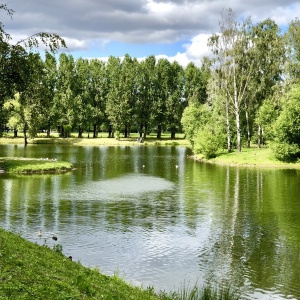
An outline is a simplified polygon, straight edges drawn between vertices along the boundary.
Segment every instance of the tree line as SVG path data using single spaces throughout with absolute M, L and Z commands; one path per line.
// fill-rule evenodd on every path
M 55 55 L 47 52 L 43 61 L 38 53 L 28 57 L 27 65 L 21 64 L 20 68 L 25 67 L 24 74 L 27 85 L 16 87 L 14 96 L 5 100 L 2 107 L 2 116 L 5 124 L 15 130 L 22 129 L 23 133 L 34 137 L 40 129 L 46 129 L 49 137 L 52 128 L 59 128 L 61 136 L 68 137 L 71 130 L 76 130 L 81 138 L 84 131 L 93 132 L 93 137 L 97 137 L 99 130 L 108 130 L 110 138 L 122 134 L 127 138 L 133 130 L 145 138 L 150 131 L 156 130 L 159 139 L 163 130 L 170 130 L 171 138 L 175 138 L 176 132 L 181 131 L 181 120 L 182 114 L 191 96 L 204 103 L 207 97 L 205 89 L 208 69 L 197 67 L 191 62 L 185 70 L 176 61 L 171 63 L 166 59 L 157 60 L 153 55 L 140 62 L 126 54 L 123 59 L 111 56 L 107 62 L 96 59 L 74 59 L 72 55 L 61 53 L 57 61 Z
M 212 57 L 203 59 L 200 68 L 191 62 L 185 69 L 176 62 L 149 56 L 141 62 L 127 54 L 123 59 L 111 56 L 107 62 L 96 59 L 77 59 L 63 52 L 57 57 L 53 52 L 46 52 L 43 60 L 39 53 L 29 51 L 19 44 L 11 46 L 6 39 L 7 35 L 1 23 L 0 93 L 0 135 L 6 126 L 23 131 L 26 144 L 27 136 L 35 137 L 40 129 L 46 129 L 48 137 L 52 128 L 58 129 L 62 137 L 69 137 L 71 130 L 76 130 L 81 138 L 84 131 L 92 132 L 92 137 L 97 137 L 99 130 L 107 130 L 110 137 L 128 137 L 130 132 L 138 131 L 145 139 L 150 132 L 155 130 L 159 139 L 163 130 L 169 130 L 173 139 L 177 131 L 183 130 L 191 143 L 194 152 L 201 153 L 208 158 L 216 156 L 220 149 L 241 151 L 244 146 L 249 147 L 253 142 L 259 146 L 270 144 L 277 158 L 284 160 L 296 160 L 300 155 L 300 87 L 299 83 L 300 73 L 300 19 L 292 20 L 285 32 L 281 32 L 278 25 L 270 18 L 253 25 L 250 16 L 244 20 L 237 19 L 232 9 L 223 11 L 219 25 L 219 31 L 210 37 L 208 43 L 212 51 Z M 58 36 L 52 36 L 50 43 L 56 50 L 60 41 Z M 38 41 L 29 39 L 29 47 L 35 47 Z M 7 7 L 2 5 L 2 9 L 11 14 Z
M 211 35 L 208 42 L 213 54 L 211 61 L 211 71 L 207 86 L 207 101 L 203 104 L 193 103 L 186 108 L 183 114 L 182 121 L 183 127 L 196 153 L 201 153 L 208 158 L 216 156 L 220 149 L 227 149 L 230 153 L 234 148 L 241 152 L 243 146 L 248 147 L 254 142 L 259 147 L 268 144 L 278 159 L 288 161 L 297 160 L 300 156 L 300 67 L 300 23 L 299 19 L 292 20 L 285 32 L 281 32 L 278 25 L 270 18 L 253 25 L 250 17 L 242 21 L 238 20 L 232 9 L 223 11 L 219 26 L 219 32 Z

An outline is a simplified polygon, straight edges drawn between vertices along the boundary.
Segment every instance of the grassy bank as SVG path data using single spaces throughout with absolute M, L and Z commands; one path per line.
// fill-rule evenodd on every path
M 96 269 L 92 269 L 84 267 L 80 263 L 72 261 L 63 255 L 61 249 L 58 244 L 52 249 L 29 242 L 17 235 L 0 229 L 0 299 L 35 299 L 54 300 L 79 299 L 134 300 L 183 300 L 187 299 L 192 300 L 198 300 L 202 299 L 213 300 L 221 299 L 236 300 L 240 297 L 228 289 L 221 291 L 207 287 L 203 289 L 199 289 L 195 287 L 191 289 L 186 288 L 181 291 L 167 294 L 163 292 L 155 293 L 153 288 L 144 289 L 127 284 L 117 276 L 107 276 L 102 274 Z
M 62 161 L 58 161 L 49 159 L 34 159 L 24 158 L 4 157 L 0 157 L 0 171 L 10 173 L 56 173 L 70 171 L 73 167 L 71 163 Z
M 207 160 L 204 160 L 201 155 L 195 157 L 196 159 L 205 161 L 211 163 L 221 164 L 228 165 L 245 166 L 258 167 L 263 167 L 270 168 L 268 167 L 285 168 L 300 168 L 300 162 L 292 163 L 285 163 L 280 161 L 276 159 L 270 148 L 259 148 L 254 146 L 250 148 L 243 148 L 241 153 L 234 151 L 230 153 L 226 152 L 222 152 L 215 158 Z
M 0 243 L 1 247 L 0 252 L 0 299 L 87 299 L 139 299 L 141 300 L 170 299 L 164 296 L 155 295 L 153 291 L 147 291 L 129 285 L 119 278 L 115 276 L 110 277 L 101 274 L 98 270 L 94 270 L 84 267 L 79 263 L 73 262 L 68 258 L 64 257 L 61 253 L 44 246 L 39 246 L 29 242 L 13 234 L 0 229 Z

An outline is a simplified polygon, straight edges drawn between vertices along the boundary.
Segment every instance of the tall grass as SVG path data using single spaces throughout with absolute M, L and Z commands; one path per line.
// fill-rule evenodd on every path
M 172 299 L 175 300 L 236 300 L 240 299 L 240 295 L 239 292 L 229 287 L 213 287 L 209 285 L 204 286 L 200 288 L 197 284 L 191 287 L 184 286 L 179 292 L 172 293 Z

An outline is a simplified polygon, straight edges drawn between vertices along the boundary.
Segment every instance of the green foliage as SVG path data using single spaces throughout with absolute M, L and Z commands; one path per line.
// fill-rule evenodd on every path
M 211 113 L 206 105 L 202 105 L 192 104 L 185 108 L 185 109 L 182 116 L 181 122 L 182 126 L 187 138 L 193 147 L 194 147 L 195 142 L 198 129 L 207 123 L 210 118 Z
M 53 245 L 53 251 L 61 255 L 63 255 L 63 249 L 62 245 L 58 244 L 54 244 L 56 245 Z
M 276 158 L 281 161 L 286 162 L 296 162 L 300 155 L 300 149 L 299 145 L 293 144 L 284 143 L 280 143 L 276 142 L 278 143 L 273 143 L 271 148 Z
M 201 288 L 196 285 L 190 288 L 184 286 L 179 292 L 175 293 L 173 293 L 172 298 L 172 299 L 177 300 L 239 300 L 240 298 L 240 294 L 236 291 L 229 287 L 217 288 L 216 286 L 215 288 L 208 285 L 209 286 L 204 286 Z
M 197 154 L 201 153 L 206 159 L 210 159 L 216 157 L 218 152 L 222 147 L 224 143 L 224 135 L 216 125 L 209 123 L 199 129 L 196 135 L 195 141 L 194 148 L 195 153 Z
M 296 85 L 290 90 L 284 98 L 285 102 L 284 103 L 282 112 L 276 121 L 274 127 L 277 141 L 280 143 L 286 143 L 291 145 L 295 144 L 300 146 L 300 85 Z
M 273 153 L 278 160 L 286 162 L 295 162 L 300 156 L 300 85 L 294 85 L 290 91 L 283 97 L 284 99 L 283 109 L 281 113 L 277 119 L 274 126 L 275 136 L 276 136 L 275 141 L 272 146 Z

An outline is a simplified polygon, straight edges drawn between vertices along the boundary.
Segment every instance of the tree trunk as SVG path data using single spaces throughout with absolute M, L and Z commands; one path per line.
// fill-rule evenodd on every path
M 144 125 L 144 134 L 143 138 L 146 139 L 147 135 L 147 133 L 148 127 L 146 123 Z
M 51 130 L 50 121 L 48 121 L 47 130 L 47 138 L 50 138 L 50 134 Z
M 82 136 L 83 130 L 81 126 L 79 126 L 78 131 L 78 138 L 82 138 Z
M 24 144 L 26 147 L 28 143 L 27 139 L 27 135 L 26 124 L 23 129 L 24 139 Z
M 126 123 L 124 131 L 124 138 L 128 138 L 128 126 Z
M 140 124 L 139 135 L 140 139 L 143 135 L 143 124 Z
M 226 120 L 227 136 L 227 147 L 228 153 L 230 153 L 232 149 L 231 148 L 231 133 L 230 129 L 229 112 L 228 95 L 227 95 L 225 107 L 226 113 Z
M 237 140 L 237 151 L 240 152 L 241 152 L 241 134 L 240 121 L 240 117 L 238 111 L 236 114 L 236 124 Z
M 18 136 L 18 130 L 14 128 L 14 138 L 17 138 Z
M 88 126 L 88 138 L 90 138 L 90 123 Z
M 113 138 L 114 137 L 113 130 L 113 126 L 111 125 L 109 125 L 108 132 L 108 138 Z
M 251 135 L 250 131 L 249 118 L 248 108 L 246 104 L 245 106 L 246 122 L 247 138 L 247 147 L 250 148 L 251 140 Z
M 93 127 L 93 138 L 97 138 L 98 134 L 97 128 L 97 124 L 94 124 Z
M 175 137 L 176 131 L 174 127 L 172 127 L 171 130 L 171 139 L 175 139 Z
M 261 135 L 262 131 L 261 133 L 261 127 L 259 124 L 258 129 L 258 148 L 261 148 L 262 137 Z
M 161 137 L 162 127 L 160 123 L 157 128 L 157 138 L 160 139 Z

